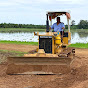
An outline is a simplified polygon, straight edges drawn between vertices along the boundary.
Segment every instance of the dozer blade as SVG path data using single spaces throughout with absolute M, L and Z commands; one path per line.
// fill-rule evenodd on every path
M 64 58 L 52 57 L 8 57 L 8 65 L 6 73 L 9 74 L 61 74 L 66 73 L 70 71 L 70 64 L 72 60 L 72 59 L 68 57 Z

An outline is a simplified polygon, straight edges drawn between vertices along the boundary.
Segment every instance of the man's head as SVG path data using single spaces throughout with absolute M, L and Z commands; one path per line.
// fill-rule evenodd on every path
M 60 17 L 57 17 L 57 23 L 60 23 Z

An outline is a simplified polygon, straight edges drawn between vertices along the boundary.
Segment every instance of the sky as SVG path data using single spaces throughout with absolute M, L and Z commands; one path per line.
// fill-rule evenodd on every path
M 0 23 L 9 23 L 24 24 L 30 24 L 45 25 L 46 23 L 46 12 L 49 11 L 70 11 L 71 16 L 71 20 L 75 20 L 75 23 L 78 24 L 80 20 L 88 20 L 88 0 L 0 0 Z M 67 21 L 65 20 L 67 20 L 65 16 L 60 18 L 62 18 L 61 22 L 62 21 L 66 24 Z M 53 20 L 53 24 L 55 21 L 56 20 Z

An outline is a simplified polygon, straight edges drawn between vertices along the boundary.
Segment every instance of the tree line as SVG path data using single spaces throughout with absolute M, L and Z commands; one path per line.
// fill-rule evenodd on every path
M 39 29 L 45 29 L 47 27 L 44 25 L 40 25 L 28 24 L 19 24 L 7 23 L 1 23 L 0 26 L 0 28 L 28 28 L 32 29 L 30 28 Z
M 46 29 L 46 25 L 41 25 L 27 24 L 20 24 L 6 23 L 1 23 L 0 26 L 0 28 L 28 28 L 32 29 L 30 28 L 37 29 Z M 72 22 L 71 29 L 88 29 L 88 21 L 86 20 L 80 20 L 80 22 L 76 25 L 75 26 L 75 21 L 73 19 Z M 65 29 L 69 28 L 67 27 L 69 26 L 65 25 Z

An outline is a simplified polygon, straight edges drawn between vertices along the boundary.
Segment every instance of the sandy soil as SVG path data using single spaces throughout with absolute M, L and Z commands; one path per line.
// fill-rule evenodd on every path
M 13 44 L 0 44 L 0 49 L 3 50 L 9 50 L 18 51 L 27 52 L 31 50 L 33 50 L 37 48 L 37 46 L 29 45 L 25 45 Z
M 71 64 L 71 72 L 67 74 L 57 75 L 6 75 L 5 70 L 6 72 L 7 64 L 1 64 L 0 67 L 0 88 L 88 88 L 88 49 L 76 49 L 76 54 L 75 58 L 74 63 Z M 3 45 L 0 44 L 0 49 L 16 50 L 21 51 L 28 51 L 32 49 L 35 49 L 36 46 L 22 45 L 14 45 L 14 46 L 9 44 L 5 45 L 7 46 Z M 3 56 L 7 57 L 9 55 L 5 54 L 7 55 L 0 53 L 0 58 L 1 60 Z

